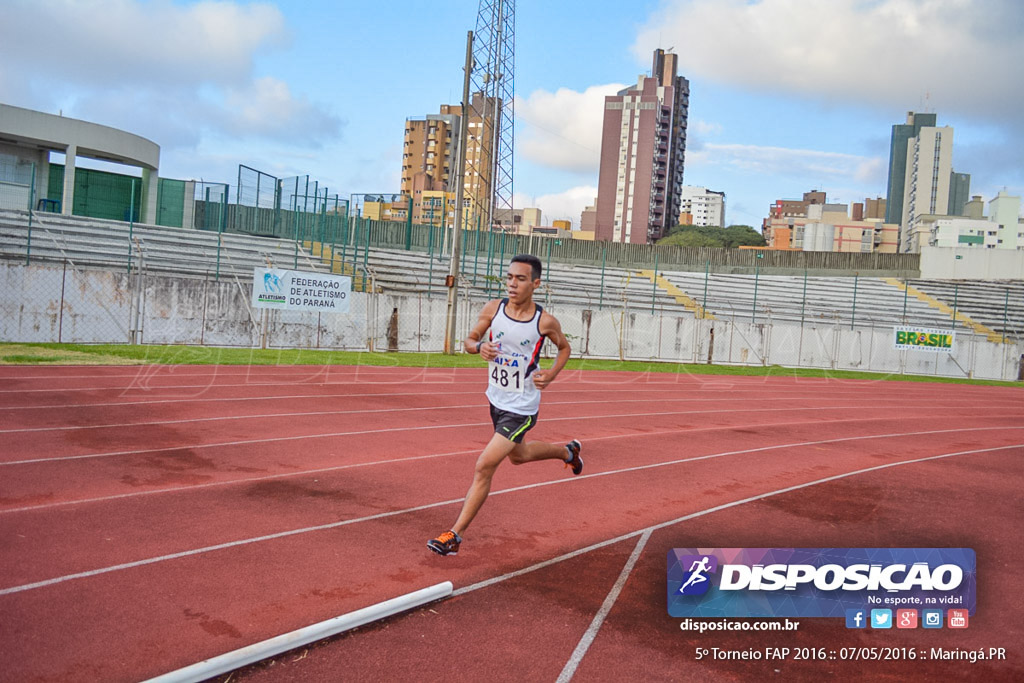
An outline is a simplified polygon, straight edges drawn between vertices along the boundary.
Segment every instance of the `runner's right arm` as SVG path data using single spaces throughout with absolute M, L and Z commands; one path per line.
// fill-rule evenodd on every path
M 492 300 L 484 306 L 477 321 L 464 341 L 464 348 L 467 353 L 479 353 L 484 361 L 490 361 L 497 357 L 497 345 L 487 341 L 481 342 L 490 326 L 500 304 L 500 300 Z

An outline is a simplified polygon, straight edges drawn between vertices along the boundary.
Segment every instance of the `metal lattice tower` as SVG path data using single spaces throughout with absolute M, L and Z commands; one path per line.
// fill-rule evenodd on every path
M 491 226 L 496 211 L 513 208 L 514 93 L 515 0 L 480 0 L 476 25 L 473 51 L 474 65 L 472 76 L 472 117 L 481 121 L 481 143 L 478 158 L 467 162 L 468 170 L 478 172 L 482 186 L 474 201 L 473 213 L 479 212 L 481 227 Z

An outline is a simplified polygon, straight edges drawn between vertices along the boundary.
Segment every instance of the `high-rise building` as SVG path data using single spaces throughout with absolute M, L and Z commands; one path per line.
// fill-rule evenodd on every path
M 423 201 L 423 192 L 454 192 L 456 187 L 452 174 L 456 172 L 462 105 L 441 105 L 439 114 L 407 119 L 405 129 L 401 183 L 401 192 L 413 198 L 413 222 L 428 223 L 426 217 L 431 209 Z M 492 151 L 494 144 L 494 118 L 497 108 L 494 103 L 477 92 L 473 97 L 467 129 L 466 167 L 463 177 L 467 227 L 476 228 L 478 216 L 488 215 L 481 209 L 491 203 L 494 162 Z
M 682 186 L 681 191 L 682 200 L 680 210 L 679 224 L 701 226 L 710 226 L 725 227 L 725 192 L 719 192 L 696 186 Z
M 925 232 L 921 224 L 921 217 L 935 215 L 946 215 L 949 205 L 949 196 L 952 165 L 953 128 L 949 127 L 926 127 L 920 128 L 916 136 L 908 139 L 904 185 L 903 208 L 900 224 L 900 252 L 905 253 L 918 253 L 922 245 L 929 243 L 930 227 Z
M 963 216 L 966 205 L 970 197 L 970 174 L 962 173 L 957 173 L 952 170 L 950 178 L 949 199 L 948 204 L 947 215 L 952 216 Z
M 668 53 L 658 48 L 654 53 L 652 76 L 658 78 L 660 85 L 674 87 L 673 112 L 668 174 L 669 184 L 668 228 L 678 224 L 683 202 L 682 193 L 688 120 L 689 94 L 689 80 L 678 75 L 678 56 L 673 53 Z
M 405 129 L 401 181 L 401 192 L 413 198 L 413 222 L 426 223 L 425 215 L 429 210 L 423 200 L 423 192 L 446 191 L 450 186 L 450 177 L 458 148 L 459 116 L 454 111 L 462 108 L 442 104 L 440 114 L 427 116 L 421 119 L 407 119 Z
M 620 242 L 651 242 L 663 236 L 669 227 L 677 224 L 682 201 L 682 185 L 689 98 L 689 82 L 676 74 L 678 56 L 656 49 L 651 76 L 640 75 L 637 84 L 605 99 L 596 223 L 596 239 Z
M 906 123 L 893 125 L 891 139 L 889 165 L 885 222 L 899 224 L 903 215 L 903 202 L 907 160 L 907 143 L 912 138 L 917 137 L 922 127 L 936 127 L 936 114 L 908 112 Z

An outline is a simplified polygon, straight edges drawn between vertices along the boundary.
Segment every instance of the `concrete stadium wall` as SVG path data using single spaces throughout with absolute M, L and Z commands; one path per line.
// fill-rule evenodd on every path
M 1024 280 L 1024 250 L 963 248 L 923 247 L 921 253 L 921 278 L 926 279 L 951 279 L 968 280 L 991 279 Z
M 352 293 L 346 315 L 250 310 L 251 282 L 227 277 L 219 281 L 194 278 L 159 276 L 0 262 L 0 286 L 6 294 L 0 302 L 0 342 L 128 343 L 256 347 L 365 350 L 372 351 L 437 352 L 443 350 L 446 300 L 439 296 Z M 618 306 L 599 309 L 553 304 L 547 308 L 559 319 L 577 357 L 814 368 L 1007 380 L 1016 380 L 1024 344 L 994 344 L 983 337 L 958 331 L 954 354 L 894 350 L 892 327 L 850 327 L 828 324 L 753 323 L 740 320 L 699 320 L 690 315 L 660 314 Z M 460 300 L 457 337 L 463 339 L 474 322 L 481 301 Z M 544 348 L 548 357 L 555 352 L 550 344 Z

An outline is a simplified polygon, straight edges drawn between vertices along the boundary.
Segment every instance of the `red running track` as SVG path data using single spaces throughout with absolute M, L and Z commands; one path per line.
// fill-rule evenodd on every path
M 476 456 L 490 435 L 481 369 L 150 367 L 1 368 L 0 379 L 0 644 L 2 681 L 141 680 L 440 581 L 453 581 L 457 596 L 240 673 L 253 680 L 554 680 L 755 679 L 778 671 L 796 678 L 857 672 L 895 680 L 920 675 L 1019 679 L 1024 673 L 1022 616 L 1005 602 L 1024 586 L 1019 536 L 1024 514 L 1018 498 L 1024 442 L 1024 395 L 1019 388 L 780 378 L 737 378 L 567 371 L 546 392 L 535 440 L 583 440 L 586 469 L 578 478 L 552 462 L 500 467 L 491 496 L 454 559 L 434 556 L 424 542 L 455 520 Z M 806 620 L 797 633 L 691 635 L 665 613 L 665 558 L 670 547 L 962 546 L 976 548 L 979 566 L 978 611 L 966 632 L 851 632 L 838 620 Z M 907 645 L 1008 648 L 1004 662 L 695 662 L 695 647 Z

